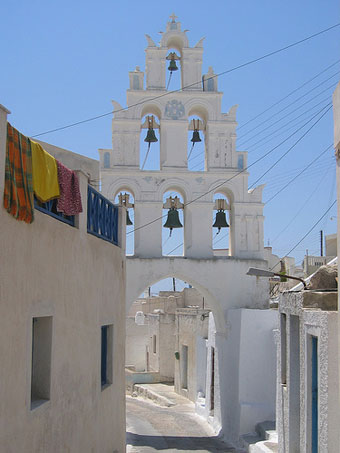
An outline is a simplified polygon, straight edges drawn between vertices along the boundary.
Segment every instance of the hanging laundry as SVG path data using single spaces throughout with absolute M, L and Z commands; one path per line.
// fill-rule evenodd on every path
M 36 197 L 42 202 L 46 202 L 60 196 L 60 191 L 58 181 L 58 175 L 56 159 L 44 150 L 38 143 L 31 140 L 32 158 L 33 180 L 33 187 Z
M 34 219 L 34 199 L 32 177 L 32 162 L 31 145 L 30 140 L 10 125 L 10 123 L 7 123 L 7 143 L 5 167 L 4 208 L 17 219 L 28 223 L 32 223 Z
M 64 166 L 61 162 L 57 161 L 58 175 L 59 184 L 60 188 L 60 197 L 57 202 L 57 211 L 62 212 L 67 216 L 79 214 L 82 210 L 82 205 L 80 192 L 79 187 L 79 182 L 77 174 L 73 171 Z

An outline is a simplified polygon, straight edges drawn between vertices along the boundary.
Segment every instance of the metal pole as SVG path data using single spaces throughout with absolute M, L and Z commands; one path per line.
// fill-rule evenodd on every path
M 175 278 L 171 279 L 173 280 L 173 290 L 175 293 L 176 289 Z
M 323 256 L 323 230 L 321 230 L 320 233 L 320 256 Z

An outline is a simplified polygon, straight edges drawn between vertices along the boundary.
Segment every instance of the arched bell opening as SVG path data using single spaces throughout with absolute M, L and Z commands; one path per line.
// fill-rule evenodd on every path
M 166 89 L 170 91 L 178 90 L 182 88 L 182 77 L 181 58 L 181 54 L 179 50 L 175 48 L 171 48 L 167 53 L 166 60 Z
M 204 171 L 205 167 L 205 123 L 201 117 L 197 115 L 190 115 L 188 119 L 188 139 L 187 148 L 188 152 L 187 156 L 188 164 L 188 171 Z
M 135 226 L 134 211 L 134 197 L 132 192 L 124 189 L 118 191 L 114 199 L 114 203 L 120 206 L 124 206 L 126 209 L 126 256 L 134 256 L 134 230 Z
M 215 193 L 213 199 L 213 203 L 212 225 L 213 225 L 212 232 L 212 245 L 213 251 L 215 256 L 231 256 L 231 237 L 230 230 L 231 226 L 230 211 L 231 207 L 230 200 L 225 194 L 221 193 Z
M 184 250 L 184 198 L 177 190 L 169 190 L 164 193 L 163 197 L 162 226 L 162 256 L 183 256 Z
M 160 122 L 159 117 L 152 113 L 146 113 L 142 118 L 141 124 L 140 145 L 140 170 L 160 170 Z

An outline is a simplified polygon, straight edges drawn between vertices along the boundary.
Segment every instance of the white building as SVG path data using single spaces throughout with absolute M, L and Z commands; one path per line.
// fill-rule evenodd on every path
M 234 409 L 242 403 L 236 390 L 243 378 L 243 370 L 238 368 L 238 356 L 231 355 L 234 364 L 225 360 L 223 351 L 227 349 L 230 332 L 234 329 L 231 309 L 265 309 L 268 305 L 268 281 L 255 279 L 246 275 L 248 267 L 267 267 L 263 244 L 263 220 L 262 185 L 248 191 L 247 151 L 236 151 L 236 106 L 231 106 L 228 113 L 221 112 L 222 93 L 218 91 L 218 80 L 212 69 L 202 76 L 203 38 L 192 47 L 176 16 L 171 16 L 158 46 L 147 34 L 145 74 L 138 67 L 129 73 L 130 86 L 127 92 L 127 110 L 113 100 L 114 110 L 112 125 L 112 149 L 99 149 L 102 193 L 113 201 L 120 192 L 129 192 L 134 205 L 134 254 L 127 257 L 127 310 L 146 288 L 167 277 L 175 277 L 187 282 L 197 289 L 213 312 L 215 322 L 216 370 L 215 376 L 219 381 L 219 391 L 214 392 L 216 401 L 214 415 L 208 418 L 228 439 L 237 441 L 245 425 L 240 422 L 240 416 L 247 420 L 247 427 L 273 415 L 274 397 L 269 412 L 267 406 L 243 404 L 242 411 Z M 162 247 L 163 209 L 168 192 L 178 195 L 183 211 L 183 252 L 178 256 L 166 256 Z M 212 245 L 213 231 L 212 223 L 216 197 L 221 199 L 230 225 L 229 242 L 222 250 L 214 250 Z M 159 141 L 159 167 L 154 170 L 144 170 L 140 142 L 150 125 Z M 190 165 L 190 148 L 187 141 L 194 129 L 198 129 L 204 143 L 204 171 L 195 171 Z M 167 68 L 170 59 L 175 58 L 180 68 L 181 89 L 173 92 L 167 90 Z M 275 384 L 275 375 L 258 375 L 259 385 L 264 388 Z M 265 325 L 269 332 L 276 323 L 271 320 Z M 231 377 L 236 366 L 238 370 L 235 381 Z M 235 421 L 232 427 L 228 421 L 232 416 Z M 268 360 L 264 352 L 259 359 Z M 152 142 L 150 154 L 155 149 Z M 207 348 L 207 363 L 210 353 Z
M 338 330 L 337 319 L 337 292 L 325 292 L 306 291 L 294 292 L 287 292 L 281 295 L 279 306 L 280 316 L 280 332 L 278 340 L 277 383 L 277 424 L 279 451 L 283 453 L 334 452 L 338 451 L 339 439 L 338 421 L 339 417 L 339 387 L 337 335 Z
M 88 219 L 87 195 L 89 190 L 88 177 L 83 171 L 78 171 L 83 212 L 75 217 L 73 225 L 62 222 L 58 218 L 35 209 L 33 224 L 16 221 L 0 204 L 0 223 L 1 227 L 0 254 L 2 261 L 0 268 L 0 359 L 1 363 L 0 382 L 0 452 L 42 452 L 125 452 L 125 392 L 124 369 L 125 309 L 125 251 L 121 247 L 88 233 L 87 223 Z M 0 105 L 0 192 L 3 196 L 8 111 Z M 58 158 L 66 164 L 75 160 L 82 161 L 82 157 L 54 147 L 60 153 Z M 95 161 L 84 158 L 85 171 L 95 167 Z M 116 224 L 116 232 L 122 229 Z

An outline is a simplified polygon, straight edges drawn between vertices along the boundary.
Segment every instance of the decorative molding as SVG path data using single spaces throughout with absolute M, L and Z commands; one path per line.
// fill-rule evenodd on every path
M 165 117 L 175 120 L 182 118 L 185 114 L 185 110 L 184 106 L 181 101 L 175 100 L 176 99 L 169 101 L 168 101 L 165 107 Z

